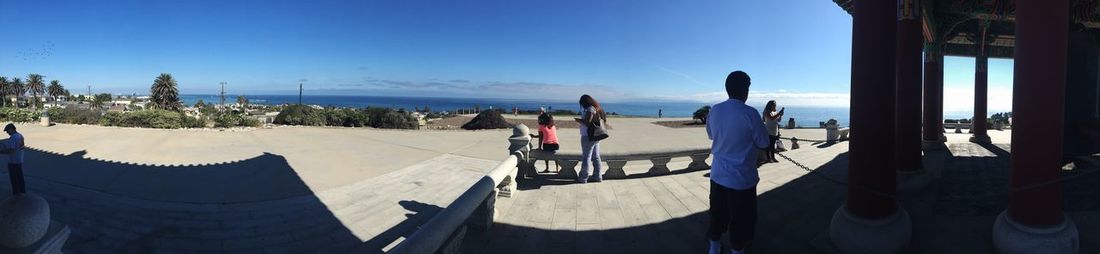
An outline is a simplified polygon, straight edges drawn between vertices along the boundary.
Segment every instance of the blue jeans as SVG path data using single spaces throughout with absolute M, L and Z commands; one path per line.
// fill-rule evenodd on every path
M 581 162 L 581 173 L 579 171 L 578 182 L 585 183 L 587 182 L 590 176 L 595 176 L 596 181 L 602 181 L 601 168 L 602 170 L 601 159 L 599 153 L 600 141 L 589 141 L 588 136 L 581 136 L 581 149 L 582 153 Z M 589 170 L 594 167 L 594 174 Z

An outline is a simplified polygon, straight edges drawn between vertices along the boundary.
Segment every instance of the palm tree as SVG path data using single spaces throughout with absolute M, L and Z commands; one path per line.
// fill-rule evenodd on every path
M 8 96 L 12 96 L 17 99 L 22 97 L 25 92 L 25 85 L 21 79 L 17 78 L 13 78 L 11 82 L 8 90 L 4 91 L 4 95 Z M 16 102 L 15 106 L 18 107 L 18 105 Z
M 7 105 L 6 100 L 3 100 L 3 98 L 6 93 L 10 88 L 11 84 L 9 80 L 5 77 L 0 76 L 0 105 Z
M 102 108 L 103 104 L 110 100 L 105 100 L 105 98 L 101 96 L 93 96 L 91 102 L 91 106 L 94 108 L 98 109 Z
M 38 102 L 38 95 L 44 93 L 45 89 L 44 76 L 37 74 L 29 74 L 27 81 L 27 88 L 32 95 L 33 100 L 31 104 L 32 108 L 35 109 Z
M 155 80 L 151 88 L 151 101 L 150 105 L 154 108 L 176 111 L 182 111 L 182 104 L 178 97 L 178 92 L 177 83 L 169 73 L 161 73 Z
M 63 86 L 62 86 L 58 80 L 52 80 L 49 85 L 47 89 L 48 91 L 47 90 L 48 95 L 52 98 L 55 103 L 55 105 L 57 105 L 57 101 L 59 97 L 63 96 L 66 92 L 66 91 Z
M 237 103 L 242 107 L 247 107 L 248 102 L 249 103 L 248 99 L 244 96 L 243 95 L 239 95 L 237 98 Z

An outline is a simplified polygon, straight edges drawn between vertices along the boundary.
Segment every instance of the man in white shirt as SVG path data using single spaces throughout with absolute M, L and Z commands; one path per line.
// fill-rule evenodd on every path
M 0 153 L 7 154 L 9 158 L 8 163 L 8 172 L 12 186 L 13 195 L 26 194 L 25 183 L 22 170 L 24 150 L 25 145 L 23 135 L 17 132 L 14 124 L 9 123 L 3 130 L 11 137 L 0 144 Z
M 719 240 L 727 230 L 730 234 L 732 253 L 738 254 L 743 252 L 753 237 L 757 214 L 756 193 L 756 186 L 759 180 L 757 168 L 757 152 L 767 147 L 769 139 L 760 115 L 757 110 L 745 104 L 751 80 L 745 72 L 735 71 L 728 75 L 725 86 L 730 99 L 712 106 L 708 115 L 706 129 L 709 137 L 712 141 L 712 156 L 710 206 L 710 226 L 708 230 L 710 241 L 709 254 L 718 254 L 721 248 Z

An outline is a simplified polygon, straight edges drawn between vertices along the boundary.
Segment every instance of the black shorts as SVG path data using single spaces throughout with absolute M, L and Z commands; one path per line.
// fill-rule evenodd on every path
M 542 150 L 546 152 L 555 152 L 560 149 L 560 148 L 559 144 L 543 144 L 542 147 L 543 147 Z

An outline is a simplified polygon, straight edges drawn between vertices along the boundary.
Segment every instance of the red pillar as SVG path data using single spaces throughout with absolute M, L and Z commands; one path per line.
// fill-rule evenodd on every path
M 971 130 L 973 136 L 970 141 L 982 143 L 989 142 L 989 137 L 987 133 L 986 122 L 988 116 L 987 112 L 988 84 L 988 59 L 980 49 L 975 59 L 976 65 L 975 78 L 974 113 Z
M 894 214 L 896 210 L 896 204 L 893 198 L 874 194 L 855 186 L 861 186 L 883 193 L 894 194 L 896 189 L 895 169 L 891 167 L 894 157 L 894 133 L 894 125 L 895 85 L 895 62 L 897 5 L 895 1 L 862 0 L 854 2 L 852 51 L 851 96 L 851 139 L 849 147 L 849 186 L 847 192 L 847 207 L 849 212 L 855 216 L 866 219 L 882 219 Z
M 908 13 L 903 13 L 897 23 L 896 72 L 896 125 L 895 138 L 896 146 L 895 153 L 896 169 L 900 171 L 915 171 L 921 168 L 921 104 L 921 81 L 922 47 L 923 39 L 921 22 L 915 10 Z
M 986 54 L 985 46 L 988 44 L 986 40 L 987 36 L 986 33 L 989 23 L 985 22 L 980 22 L 978 28 L 980 35 L 979 43 L 977 46 L 977 53 L 975 57 L 975 80 L 974 109 L 971 131 L 973 134 L 969 141 L 979 143 L 987 143 L 991 142 L 987 132 L 986 126 L 988 97 L 988 58 Z
M 1018 188 L 1033 184 L 1051 181 L 1058 178 L 1061 170 L 1063 129 L 1058 126 L 1063 120 L 1066 77 L 1069 11 L 1068 0 L 1046 0 L 1042 1 L 1016 1 L 1016 29 L 1013 101 L 1013 127 L 1011 148 L 1012 164 L 1010 188 Z M 1063 221 L 1061 185 L 1056 183 L 1033 189 L 1011 192 L 1008 213 L 1010 219 L 1025 225 L 1039 227 L 1058 225 Z
M 924 74 L 924 100 L 923 115 L 924 141 L 929 142 L 940 142 L 943 134 L 942 120 L 943 72 L 943 55 L 942 46 L 935 42 L 932 42 L 925 45 Z

